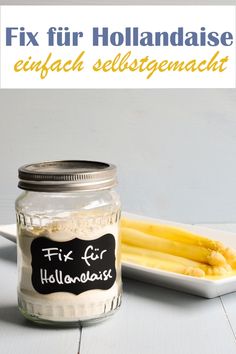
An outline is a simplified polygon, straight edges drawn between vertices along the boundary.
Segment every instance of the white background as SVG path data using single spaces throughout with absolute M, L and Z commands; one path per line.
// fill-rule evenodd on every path
M 177 87 L 216 88 L 230 88 L 235 87 L 235 44 L 228 47 L 221 45 L 214 47 L 176 47 L 172 46 L 164 47 L 128 47 L 124 46 L 118 47 L 111 46 L 105 47 L 101 46 L 97 47 L 92 47 L 92 27 L 109 27 L 109 33 L 118 31 L 124 32 L 125 27 L 139 27 L 140 31 L 159 32 L 165 31 L 172 32 L 177 31 L 178 27 L 183 27 L 185 32 L 192 31 L 199 33 L 201 27 L 205 27 L 207 32 L 215 31 L 219 33 L 228 32 L 235 33 L 235 7 L 224 6 L 184 6 L 168 7 L 138 6 L 82 7 L 65 6 L 51 7 L 36 6 L 26 7 L 2 7 L 1 12 L 1 84 L 3 88 L 172 88 Z M 216 51 L 220 51 L 218 60 L 228 55 L 227 71 L 222 72 L 166 72 L 155 72 L 150 79 L 146 79 L 149 72 L 142 73 L 126 71 L 122 73 L 114 72 L 93 72 L 92 67 L 99 57 L 104 60 L 113 59 L 119 53 L 126 54 L 130 49 L 132 53 L 130 63 L 136 58 L 141 58 L 148 55 L 150 59 L 155 59 L 159 62 L 165 60 L 174 61 L 178 60 L 187 62 L 194 59 L 209 61 Z M 53 53 L 51 63 L 60 57 L 64 62 L 70 59 L 75 60 L 82 50 L 86 51 L 84 58 L 84 70 L 80 72 L 50 72 L 44 80 L 40 80 L 40 72 L 13 72 L 14 65 L 19 59 L 26 60 L 30 56 L 36 61 L 45 61 L 50 51 Z M 48 47 L 46 34 L 49 27 L 64 27 L 68 26 L 71 31 L 80 31 L 84 32 L 84 38 L 79 39 L 79 47 Z M 21 27 L 25 27 L 26 31 L 38 32 L 39 47 L 19 47 L 17 39 L 13 39 L 14 46 L 5 46 L 5 37 L 6 27 Z
M 50 159 L 91 159 L 109 161 L 117 164 L 119 175 L 119 189 L 122 197 L 123 207 L 126 211 L 178 221 L 199 223 L 236 222 L 236 99 L 235 90 L 73 90 L 0 90 L 0 118 L 1 122 L 0 157 L 1 168 L 0 187 L 1 204 L 0 219 L 2 223 L 14 221 L 14 200 L 17 194 L 17 169 L 21 164 Z

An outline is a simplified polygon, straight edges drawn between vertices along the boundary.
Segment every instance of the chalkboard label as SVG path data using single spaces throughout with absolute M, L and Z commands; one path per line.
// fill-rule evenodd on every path
M 48 294 L 56 292 L 69 292 L 77 295 L 88 290 L 95 289 L 101 289 L 106 290 L 112 287 L 116 279 L 115 256 L 115 237 L 111 234 L 107 234 L 96 239 L 88 241 L 75 238 L 69 241 L 61 242 L 54 241 L 44 237 L 39 237 L 33 240 L 31 245 L 32 265 L 32 284 L 35 290 L 42 294 Z

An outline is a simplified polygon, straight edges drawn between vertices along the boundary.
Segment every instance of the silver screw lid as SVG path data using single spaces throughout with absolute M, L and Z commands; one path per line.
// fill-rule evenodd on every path
M 43 192 L 57 192 L 83 190 L 83 191 L 108 189 L 113 187 L 117 184 L 116 169 L 114 165 L 102 162 L 77 160 L 63 160 L 61 161 L 49 161 L 38 163 L 28 164 L 19 168 L 19 180 L 18 187 L 25 190 Z

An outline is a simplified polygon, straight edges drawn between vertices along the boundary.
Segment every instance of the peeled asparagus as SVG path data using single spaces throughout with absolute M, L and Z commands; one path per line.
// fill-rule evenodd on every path
M 210 239 L 206 237 L 198 235 L 183 229 L 169 225 L 163 224 L 153 224 L 146 222 L 138 220 L 131 220 L 126 218 L 122 218 L 121 223 L 121 228 L 126 228 L 135 229 L 146 234 L 160 237 L 171 241 L 182 242 L 186 244 L 193 245 L 200 247 L 206 248 L 217 252 L 222 254 L 227 262 L 233 267 L 236 267 L 236 252 L 233 248 L 225 247 L 222 242 Z
M 165 238 L 144 233 L 135 229 L 128 228 L 121 226 L 121 238 L 123 243 L 130 245 L 157 251 L 168 253 L 173 255 L 182 257 L 186 258 L 213 266 L 223 266 L 227 264 L 225 257 L 220 253 L 212 249 L 197 245 L 190 244 L 182 242 L 172 240 Z
M 177 264 L 183 266 L 178 268 L 179 269 L 178 273 L 187 274 L 195 276 L 213 275 L 222 276 L 227 274 L 232 271 L 231 266 L 227 264 L 223 266 L 212 266 L 198 262 L 185 258 L 162 252 L 155 251 L 138 247 L 136 247 L 122 243 L 122 260 L 127 261 L 132 261 L 136 263 L 156 268 L 159 268 L 158 263 L 153 260 L 166 261 L 166 268 L 161 268 L 159 269 L 163 269 L 175 272 L 176 267 L 174 267 L 173 264 L 176 266 Z
M 198 268 L 186 267 L 181 264 L 164 260 L 152 258 L 147 258 L 133 254 L 123 254 L 122 256 L 122 260 L 126 261 L 153 268 L 155 268 L 172 272 L 182 274 L 199 277 L 204 277 L 205 275 L 204 271 Z

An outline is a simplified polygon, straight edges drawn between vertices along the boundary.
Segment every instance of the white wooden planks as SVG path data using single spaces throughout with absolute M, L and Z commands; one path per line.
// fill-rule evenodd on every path
M 122 309 L 113 319 L 95 327 L 84 328 L 83 333 L 81 347 L 81 354 L 103 353 L 116 354 L 120 353 L 125 354 L 209 354 L 234 354 L 236 351 L 236 343 L 223 309 L 219 298 L 209 300 L 161 288 L 146 284 L 128 280 L 129 281 L 125 281 L 124 292 L 124 300 Z

